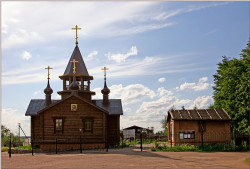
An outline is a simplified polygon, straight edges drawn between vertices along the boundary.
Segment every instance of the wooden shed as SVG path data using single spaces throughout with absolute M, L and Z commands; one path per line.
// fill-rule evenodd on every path
M 192 144 L 200 144 L 201 142 L 206 143 L 229 143 L 231 139 L 231 135 L 230 124 L 231 119 L 227 112 L 223 109 L 205 109 L 187 110 L 169 110 L 167 118 L 168 126 L 168 133 L 169 141 L 175 144 L 189 143 Z

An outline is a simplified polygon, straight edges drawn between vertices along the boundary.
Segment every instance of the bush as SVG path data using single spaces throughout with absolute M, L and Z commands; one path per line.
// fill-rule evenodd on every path
M 10 148 L 6 147 L 1 147 L 1 152 L 8 152 L 8 149 Z
M 16 148 L 18 149 L 26 149 L 31 150 L 32 148 L 30 144 L 26 146 L 20 146 Z
M 178 145 L 171 147 L 166 146 L 166 144 L 160 145 L 157 143 L 155 143 L 155 147 L 150 150 L 155 151 L 163 151 L 180 152 L 192 151 L 199 152 L 203 152 L 201 151 L 210 152 L 231 152 L 240 151 L 240 152 L 244 151 L 248 151 L 247 147 L 245 146 L 240 145 L 240 146 L 227 145 L 223 145 L 213 144 L 203 145 L 203 147 L 200 145 L 196 146 L 187 144 Z

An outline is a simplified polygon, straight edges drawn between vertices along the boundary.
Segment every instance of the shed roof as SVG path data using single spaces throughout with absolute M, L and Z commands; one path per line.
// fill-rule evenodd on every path
M 168 111 L 168 121 L 170 120 L 170 116 L 173 120 L 231 120 L 230 116 L 227 113 L 224 109 L 205 109 L 189 110 L 185 109 L 187 110 L 172 110 Z
M 126 129 L 122 129 L 124 130 L 137 129 L 145 129 L 142 127 L 138 127 L 140 126 L 133 125 L 133 126 L 125 128 Z

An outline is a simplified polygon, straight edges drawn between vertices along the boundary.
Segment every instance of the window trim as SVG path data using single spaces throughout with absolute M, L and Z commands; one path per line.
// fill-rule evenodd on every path
M 60 132 L 63 134 L 64 134 L 64 129 L 65 117 L 52 117 L 54 125 L 54 134 L 56 134 Z M 56 130 L 56 119 L 62 119 L 62 129 L 58 130 L 57 128 Z
M 80 118 L 82 119 L 82 128 L 84 132 L 89 132 L 93 133 L 94 119 L 93 117 L 84 117 Z M 85 127 L 85 120 L 91 120 L 91 129 L 89 130 L 90 129 L 86 130 Z
M 195 131 L 193 130 L 182 130 L 184 131 L 179 131 L 179 138 L 180 140 L 189 139 L 195 139 Z M 181 136 L 182 134 L 182 138 Z

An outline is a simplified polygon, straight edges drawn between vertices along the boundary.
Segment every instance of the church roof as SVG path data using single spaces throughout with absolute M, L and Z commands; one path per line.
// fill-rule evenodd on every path
M 123 113 L 121 99 L 109 99 L 109 103 L 108 105 L 104 104 L 103 105 L 103 100 L 94 100 L 95 104 L 96 105 L 109 112 L 109 115 L 123 115 Z
M 168 111 L 168 120 L 170 120 L 170 116 L 173 120 L 231 120 L 230 116 L 227 113 L 224 109 L 205 109 L 189 110 L 185 109 L 187 110 L 172 110 Z
M 37 115 L 37 112 L 45 108 L 46 106 L 46 100 L 44 99 L 32 99 L 30 102 L 25 115 L 28 116 Z M 52 104 L 53 104 L 59 101 L 60 100 L 52 100 Z
M 64 73 L 64 75 L 73 75 L 73 63 L 69 61 L 74 61 L 72 60 L 74 59 L 79 62 L 76 62 L 76 74 L 79 75 L 89 76 L 86 66 L 84 62 L 80 51 L 78 45 L 76 45 L 76 46 L 68 63 L 68 64 Z
M 33 116 L 38 114 L 38 112 L 46 108 L 48 108 L 56 104 L 58 102 L 63 100 L 52 100 L 52 104 L 46 107 L 46 100 L 44 99 L 33 99 L 31 100 L 25 115 L 28 116 Z M 104 106 L 102 103 L 102 100 L 96 100 L 94 106 L 96 106 L 105 111 L 109 112 L 109 115 L 121 115 L 123 114 L 121 100 L 119 99 L 112 99 L 111 98 L 110 103 L 108 106 Z M 89 103 L 88 101 L 88 103 L 93 105 L 93 103 Z

